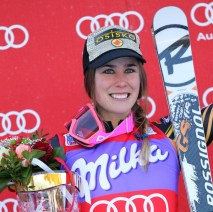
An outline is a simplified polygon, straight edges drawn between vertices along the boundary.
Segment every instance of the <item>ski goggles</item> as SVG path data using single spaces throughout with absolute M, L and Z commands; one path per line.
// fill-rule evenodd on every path
M 77 114 L 71 121 L 71 125 L 69 131 L 70 135 L 80 144 L 86 147 L 92 147 L 96 144 L 98 143 L 94 142 L 95 138 L 93 137 L 97 136 L 97 133 L 101 131 L 104 131 L 104 127 L 97 114 L 92 104 L 89 103 L 82 107 Z
M 69 133 L 75 140 L 76 142 L 85 147 L 91 148 L 100 143 L 104 141 L 110 137 L 132 132 L 134 127 L 133 116 L 132 112 L 130 113 L 128 117 L 123 120 L 112 132 L 107 133 L 105 130 L 103 123 L 99 118 L 92 104 L 88 103 L 86 106 L 82 107 L 75 117 L 65 126 L 69 126 L 70 123 Z

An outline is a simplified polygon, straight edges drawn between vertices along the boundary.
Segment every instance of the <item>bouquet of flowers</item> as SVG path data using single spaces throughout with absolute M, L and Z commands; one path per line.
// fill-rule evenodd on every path
M 47 134 L 43 134 L 42 129 L 39 133 L 38 131 L 28 137 L 19 137 L 21 136 L 10 137 L 0 141 L 0 193 L 9 184 L 14 183 L 17 192 L 28 189 L 28 184 L 33 173 L 37 172 L 42 171 L 38 166 L 34 166 L 31 162 L 33 158 L 37 158 L 43 162 L 47 165 L 53 170 L 59 169 L 60 163 L 54 157 L 58 157 L 64 160 L 65 156 L 63 152 L 63 147 L 53 148 L 46 138 Z

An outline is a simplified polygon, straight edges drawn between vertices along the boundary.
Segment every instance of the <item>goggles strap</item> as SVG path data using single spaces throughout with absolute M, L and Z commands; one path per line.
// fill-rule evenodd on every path
M 134 127 L 133 117 L 133 113 L 131 112 L 129 116 L 120 123 L 113 131 L 108 133 L 101 131 L 97 132 L 95 136 L 90 140 L 90 143 L 94 145 L 101 143 L 110 137 L 114 137 L 125 133 L 129 133 L 133 131 Z

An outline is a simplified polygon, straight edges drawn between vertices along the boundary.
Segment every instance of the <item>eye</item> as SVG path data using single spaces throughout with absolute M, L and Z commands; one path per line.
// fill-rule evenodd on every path
M 125 73 L 134 73 L 136 71 L 134 69 L 130 68 L 128 69 L 127 70 L 126 68 Z
M 114 72 L 114 70 L 112 69 L 105 69 L 103 72 L 103 73 L 108 74 L 113 74 Z

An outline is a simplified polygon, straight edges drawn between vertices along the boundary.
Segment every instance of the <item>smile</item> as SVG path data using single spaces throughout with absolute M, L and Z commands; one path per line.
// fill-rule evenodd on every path
M 117 99 L 123 99 L 128 98 L 129 94 L 127 93 L 123 94 L 110 94 L 111 97 Z

